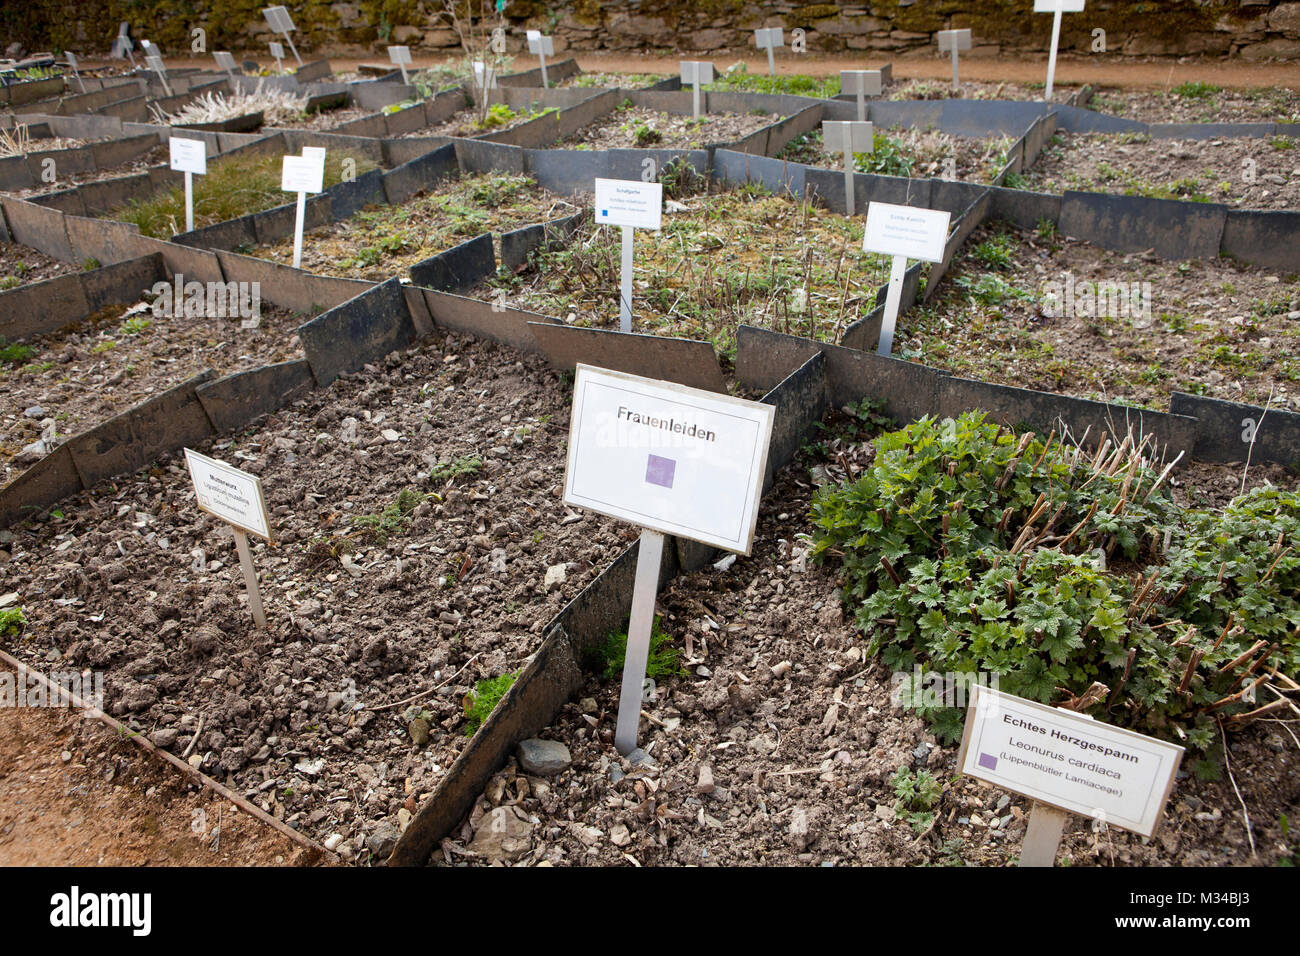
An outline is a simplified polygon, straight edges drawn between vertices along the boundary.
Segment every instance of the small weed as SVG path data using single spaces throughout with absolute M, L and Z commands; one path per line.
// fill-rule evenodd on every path
M 451 462 L 437 464 L 430 470 L 430 479 L 436 482 L 449 481 L 464 477 L 470 477 L 476 474 L 481 470 L 483 463 L 481 458 L 476 455 L 469 455 L 460 457 Z
M 1221 87 L 1202 81 L 1189 81 L 1173 88 L 1172 93 L 1180 97 L 1190 99 L 1206 99 L 1221 91 Z
M 900 767 L 889 779 L 897 800 L 894 807 L 897 817 L 911 824 L 918 833 L 926 829 L 934 818 L 934 809 L 942 798 L 942 783 L 925 768 L 915 773 L 906 767 Z
M 972 256 L 987 269 L 1006 269 L 1012 265 L 1016 243 L 1013 237 L 1009 234 L 1002 234 L 990 238 L 972 248 Z
M 411 514 L 415 509 L 427 496 L 411 488 L 404 488 L 398 495 L 395 501 L 378 514 L 363 515 L 352 517 L 352 524 L 363 534 L 382 544 L 386 542 L 390 534 L 397 532 L 407 524 Z
M 0 637 L 17 636 L 28 622 L 21 607 L 0 610 Z
M 646 672 L 646 677 L 659 680 L 687 675 L 680 661 L 680 649 L 670 646 L 672 637 L 661 630 L 661 620 L 657 615 L 652 628 Z M 607 635 L 603 643 L 592 654 L 589 663 L 593 669 L 601 670 L 603 679 L 612 679 L 621 675 L 625 662 L 628 637 L 626 632 Z
M 0 364 L 20 364 L 26 362 L 35 351 L 31 346 L 19 343 L 6 344 L 4 339 L 0 336 Z
M 124 320 L 119 327 L 122 333 L 130 335 L 140 335 L 149 329 L 152 323 L 151 320 L 143 316 L 137 316 Z

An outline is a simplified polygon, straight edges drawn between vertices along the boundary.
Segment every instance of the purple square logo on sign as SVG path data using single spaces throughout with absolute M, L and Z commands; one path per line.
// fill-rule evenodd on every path
M 981 753 L 978 762 L 979 766 L 995 772 L 998 762 L 996 757 L 986 753 Z
M 672 459 L 664 458 L 650 453 L 646 471 L 646 482 L 652 484 L 671 489 L 673 485 L 676 462 Z

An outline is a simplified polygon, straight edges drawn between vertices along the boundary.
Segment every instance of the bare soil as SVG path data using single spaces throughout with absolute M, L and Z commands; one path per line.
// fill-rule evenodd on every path
M 891 101 L 928 100 L 955 98 L 987 100 L 1044 101 L 1046 89 L 1045 78 L 1028 84 L 1003 80 L 993 81 L 982 81 L 966 78 L 966 58 L 958 65 L 962 75 L 959 90 L 952 90 L 950 70 L 947 80 L 926 78 L 897 81 L 884 90 L 883 98 Z M 1052 103 L 1066 103 L 1080 88 L 1055 82 L 1053 91 Z
M 81 271 L 80 266 L 63 262 L 27 246 L 17 243 L 0 242 L 0 290 L 6 289 L 51 278 L 73 272 Z
M 1089 105 L 1091 109 L 1143 122 L 1158 123 L 1219 123 L 1264 122 L 1294 123 L 1300 120 L 1300 96 L 1295 89 L 1269 83 L 1264 88 L 1248 89 L 1228 89 L 1216 87 L 1211 83 L 1209 87 L 1195 85 L 1198 81 L 1192 79 L 1190 86 L 1149 91 L 1139 91 L 1108 87 L 1098 92 Z
M 765 114 L 712 113 L 702 114 L 698 122 L 691 117 L 660 112 L 641 107 L 617 108 L 603 119 L 580 130 L 560 143 L 560 148 L 580 148 L 598 150 L 621 148 L 649 148 L 660 149 L 693 148 L 734 143 L 763 128 L 781 121 L 782 116 Z
M 6 587 L 17 592 L 29 624 L 6 648 L 35 666 L 61 670 L 86 666 L 105 672 L 106 711 L 319 841 L 337 833 L 344 858 L 369 860 L 365 839 L 384 821 L 399 829 L 439 781 L 466 741 L 463 701 L 478 679 L 516 672 L 536 648 L 543 625 L 626 545 L 635 532 L 591 515 L 570 515 L 560 501 L 570 392 L 542 361 L 491 345 L 439 338 L 312 395 L 235 437 L 199 449 L 262 476 L 277 545 L 254 547 L 270 628 L 260 633 L 249 618 L 238 564 L 226 526 L 197 510 L 188 474 L 178 456 L 63 503 L 66 514 L 14 530 L 5 567 Z M 423 711 L 428 745 L 414 743 L 412 723 Z
M 939 745 L 920 718 L 892 702 L 890 672 L 865 656 L 865 641 L 841 605 L 834 574 L 809 562 L 803 535 L 813 487 L 868 465 L 874 452 L 858 440 L 834 439 L 828 459 L 800 458 L 765 498 L 752 557 L 740 557 L 725 571 L 713 567 L 676 579 L 660 597 L 658 610 L 689 674 L 656 682 L 654 699 L 646 703 L 638 741 L 654 763 L 635 765 L 619 756 L 612 743 L 619 684 L 592 673 L 577 698 L 542 736 L 564 742 L 574 756 L 572 768 L 551 779 L 525 775 L 513 759 L 495 778 L 434 862 L 458 865 L 874 865 L 1003 866 L 1015 864 L 1025 831 L 1030 801 L 956 774 L 957 748 Z M 1228 778 L 1207 784 L 1181 770 L 1164 822 L 1153 842 L 1072 816 L 1058 858 L 1071 865 L 1180 866 L 1271 865 L 1288 856 L 1279 820 L 1300 804 L 1300 744 L 1278 723 L 1261 722 L 1230 738 L 1231 763 L 1252 820 L 1258 855 L 1251 856 L 1239 803 Z M 932 826 L 902 820 L 890 777 L 899 769 L 930 771 L 944 783 Z M 506 853 L 489 832 L 508 813 L 518 844 Z
M 43 428 L 52 422 L 56 433 L 53 446 L 209 368 L 220 375 L 301 356 L 295 328 L 311 317 L 263 302 L 259 326 L 245 329 L 240 318 L 188 317 L 157 318 L 148 310 L 130 316 L 120 307 L 109 308 L 83 322 L 27 342 L 34 350 L 24 365 L 0 370 L 0 485 L 9 482 L 33 461 L 19 451 L 42 437 Z
M 911 359 L 980 380 L 1167 410 L 1169 393 L 1177 390 L 1259 405 L 1278 408 L 1300 411 L 1300 286 L 1294 277 L 1227 259 L 1170 262 L 1149 253 L 1118 254 L 1075 240 L 996 224 L 982 226 L 957 257 L 932 305 L 901 316 L 896 352 Z M 1121 282 L 1126 292 L 1139 294 L 1124 315 L 1117 306 L 1096 317 L 1086 305 L 1085 283 Z M 1078 294 L 1073 313 L 1053 316 L 1048 313 L 1068 311 L 1064 288 L 1072 276 Z M 1000 244 L 1010 251 L 1007 265 L 989 265 L 988 252 Z M 1142 306 L 1143 283 L 1150 283 L 1150 310 Z M 1046 293 L 1057 292 L 1059 307 L 1050 307 Z
M 187 780 L 171 766 L 74 709 L 0 707 L 0 866 L 300 866 L 321 863 L 320 854 L 308 851 L 216 795 Z
M 1040 192 L 1062 192 L 1067 189 L 1213 202 L 1254 209 L 1300 209 L 1300 141 L 1287 137 L 1198 140 L 1157 140 L 1145 136 L 1057 133 L 1025 176 L 1025 187 Z

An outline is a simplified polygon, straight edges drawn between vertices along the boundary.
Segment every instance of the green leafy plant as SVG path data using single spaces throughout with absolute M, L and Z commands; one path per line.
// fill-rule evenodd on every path
M 987 269 L 1007 269 L 1013 264 L 1017 243 L 1014 237 L 1008 233 L 1002 233 L 981 242 L 972 249 L 971 255 Z
M 925 831 L 934 819 L 934 809 L 941 799 L 943 790 L 941 782 L 925 769 L 915 772 L 906 767 L 899 767 L 889 780 L 896 798 L 894 809 L 897 817 L 912 825 L 917 832 Z
M 1202 81 L 1189 81 L 1172 88 L 1172 93 L 1182 98 L 1201 99 L 1206 99 L 1221 91 L 1221 87 Z
M 403 488 L 394 501 L 377 514 L 354 516 L 351 520 L 353 525 L 359 532 L 381 544 L 385 543 L 390 535 L 399 531 L 407 524 L 413 511 L 428 496 L 410 488 Z
M 1076 702 L 1096 683 L 1108 691 L 1089 708 L 1116 722 L 1208 750 L 1215 738 L 1215 719 L 1236 717 L 1252 709 L 1242 689 L 1267 674 L 1266 661 L 1285 673 L 1300 673 L 1300 558 L 1289 544 L 1300 536 L 1300 494 L 1262 486 L 1235 500 L 1220 514 L 1175 506 L 1161 488 L 1166 474 L 1144 460 L 1145 443 L 1128 438 L 1093 455 L 1049 437 L 1047 444 L 1031 432 L 1018 435 L 969 412 L 957 420 L 926 418 L 877 439 L 874 466 L 854 482 L 819 489 L 812 504 L 815 559 L 840 565 L 843 599 L 869 641 L 868 649 L 893 670 L 996 675 L 1003 691 L 1048 703 Z M 917 707 L 946 741 L 960 734 L 962 713 L 954 708 Z
M 634 142 L 639 147 L 647 147 L 653 145 L 662 141 L 662 133 L 653 127 L 645 123 L 638 123 L 632 130 Z
M 149 318 L 142 316 L 134 316 L 123 321 L 120 326 L 120 330 L 123 334 L 134 335 L 139 335 L 151 328 L 152 322 Z
M 430 478 L 436 482 L 451 481 L 464 477 L 471 477 L 479 472 L 483 465 L 482 459 L 476 455 L 460 456 L 451 462 L 439 463 L 431 467 Z
M 20 364 L 26 362 L 34 353 L 33 347 L 19 343 L 6 343 L 4 338 L 0 336 L 0 364 Z
M 520 671 L 506 673 L 494 678 L 486 678 L 478 681 L 473 689 L 464 699 L 463 708 L 466 721 L 465 736 L 473 736 L 511 687 L 519 675 Z
M 17 636 L 26 625 L 27 620 L 21 607 L 0 610 L 0 637 Z
M 658 680 L 687 675 L 680 661 L 680 649 L 671 646 L 672 637 L 662 630 L 660 617 L 656 616 L 652 628 L 646 671 L 646 677 Z M 624 666 L 628 636 L 625 632 L 607 635 L 603 642 L 590 655 L 588 663 L 595 669 L 600 670 L 604 679 L 608 680 L 621 675 Z
M 883 133 L 876 132 L 873 139 L 873 152 L 869 154 L 855 154 L 855 167 L 860 172 L 903 177 L 910 177 L 915 166 L 915 157 L 908 155 L 902 142 Z

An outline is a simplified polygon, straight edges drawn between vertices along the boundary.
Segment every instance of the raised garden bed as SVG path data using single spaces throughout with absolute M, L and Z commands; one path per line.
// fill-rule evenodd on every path
M 1012 141 L 1011 136 L 982 139 L 952 135 L 935 130 L 895 127 L 875 132 L 875 152 L 871 154 L 855 154 L 855 171 L 865 173 L 924 178 L 933 177 L 942 178 L 952 171 L 960 181 L 990 184 L 1000 175 L 1007 162 L 1006 152 Z M 793 140 L 780 154 L 780 158 L 808 165 L 843 169 L 842 157 L 826 153 L 822 147 L 822 131 L 817 129 Z
M 738 190 L 683 195 L 665 213 L 662 231 L 638 231 L 635 242 L 633 328 L 637 332 L 710 341 L 724 354 L 734 354 L 736 326 L 743 322 L 835 341 L 841 331 L 875 306 L 875 296 L 890 271 L 888 258 L 861 252 L 861 224 L 802 201 L 767 194 L 759 187 Z M 537 257 L 528 271 L 499 278 L 477 290 L 478 295 L 565 320 L 568 324 L 598 328 L 618 327 L 620 276 L 617 232 L 588 222 L 569 246 Z
M 81 265 L 61 261 L 32 248 L 15 242 L 0 242 L 0 291 L 74 272 L 80 271 Z
M 403 204 L 371 206 L 348 219 L 304 234 L 302 267 L 317 274 L 380 281 L 395 275 L 404 275 L 410 266 L 489 231 L 495 235 L 530 224 L 571 215 L 580 210 L 571 202 L 549 192 L 527 177 L 480 173 L 446 181 Z M 253 255 L 284 263 L 292 263 L 293 238 L 253 250 Z
M 1156 123 L 1212 123 L 1267 122 L 1291 123 L 1300 122 L 1300 93 L 1283 87 L 1249 90 L 1226 89 L 1200 82 L 1188 82 L 1167 90 L 1131 91 L 1109 88 L 1100 89 L 1089 104 L 1090 109 L 1134 120 Z
M 1252 209 L 1300 209 L 1300 140 L 1285 135 L 1262 138 L 1229 137 L 1210 139 L 1158 139 L 1142 133 L 1125 133 L 1112 135 L 1056 133 L 1045 146 L 1039 158 L 1020 182 L 1024 187 L 1041 192 L 1062 192 L 1067 189 L 1222 203 Z
M 0 381 L 6 398 L 0 412 L 0 466 L 3 470 L 2 486 L 35 459 L 20 450 L 41 438 L 42 422 L 53 419 L 58 434 L 53 446 L 209 368 L 219 375 L 301 357 L 294 330 L 311 316 L 262 302 L 257 328 L 242 328 L 237 303 L 229 305 L 227 318 L 154 315 L 148 301 L 130 309 L 112 307 L 70 328 L 9 347 L 21 351 L 21 359 L 0 366 Z
M 901 316 L 895 353 L 970 378 L 1165 410 L 1171 391 L 1191 392 L 1263 406 L 1272 392 L 1272 408 L 1300 410 L 1300 287 L 1292 276 L 1222 258 L 1177 262 L 1142 253 L 1118 254 L 1060 236 L 1047 222 L 1036 231 L 999 224 L 981 226 L 961 250 L 930 304 Z M 1096 282 L 1116 283 L 1097 310 Z
M 632 105 L 629 101 L 600 120 L 574 133 L 557 144 L 560 148 L 605 149 L 653 148 L 657 149 L 700 148 L 709 145 L 737 142 L 754 133 L 781 120 L 780 115 L 727 113 L 703 113 L 698 121 L 689 116 L 678 115 Z

